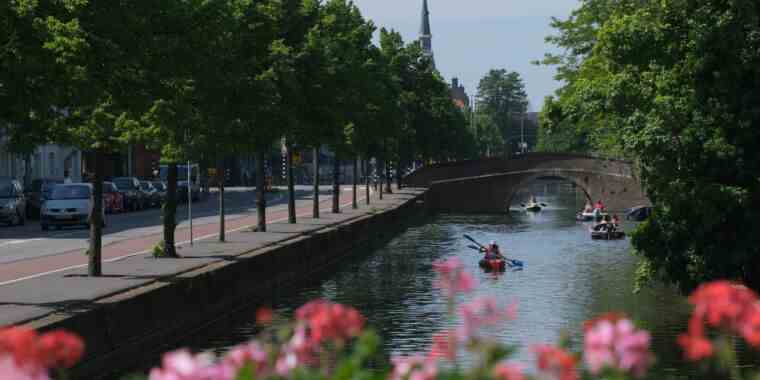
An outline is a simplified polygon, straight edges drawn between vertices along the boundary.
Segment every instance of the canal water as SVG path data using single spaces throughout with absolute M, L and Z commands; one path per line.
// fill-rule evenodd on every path
M 454 324 L 446 315 L 446 302 L 440 291 L 434 287 L 435 274 L 431 267 L 434 261 L 458 256 L 480 284 L 474 293 L 462 297 L 462 302 L 481 295 L 492 295 L 505 305 L 516 301 L 518 305 L 517 319 L 487 331 L 491 337 L 510 344 L 521 345 L 515 359 L 533 368 L 530 344 L 556 343 L 563 332 L 571 336 L 576 347 L 580 347 L 583 322 L 607 311 L 626 312 L 640 327 L 650 330 L 658 357 L 656 370 L 664 378 L 689 378 L 674 340 L 685 328 L 690 309 L 685 299 L 672 288 L 656 285 L 634 294 L 634 277 L 637 260 L 632 254 L 629 240 L 609 241 L 591 241 L 589 234 L 589 224 L 576 222 L 574 216 L 584 201 L 571 185 L 554 181 L 538 181 L 527 190 L 548 206 L 538 214 L 519 211 L 519 203 L 508 212 L 491 215 L 463 215 L 439 214 L 410 225 L 407 229 L 380 247 L 353 255 L 324 275 L 301 287 L 281 290 L 270 303 L 278 314 L 289 316 L 294 309 L 311 299 L 322 298 L 356 307 L 367 317 L 369 325 L 381 333 L 384 351 L 391 356 L 425 351 L 430 345 L 433 334 Z M 221 319 L 182 344 L 198 351 L 208 350 L 220 353 L 233 346 L 249 339 L 258 331 L 253 318 L 258 304 L 252 304 L 232 317 Z M 478 266 L 479 254 L 467 247 L 463 234 L 468 234 L 482 242 L 497 241 L 507 256 L 525 261 L 525 270 L 500 274 L 484 273 Z M 632 231 L 635 224 L 626 222 L 623 229 Z M 527 191 L 518 198 L 527 199 Z

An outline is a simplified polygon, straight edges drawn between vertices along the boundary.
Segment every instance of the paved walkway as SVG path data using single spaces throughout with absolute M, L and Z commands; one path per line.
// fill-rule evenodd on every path
M 149 251 L 163 237 L 159 234 L 123 241 L 103 247 L 103 276 L 96 278 L 86 277 L 86 256 L 81 250 L 44 258 L 13 263 L 0 267 L 0 325 L 24 323 L 44 317 L 55 312 L 86 308 L 99 299 L 152 283 L 158 280 L 247 253 L 259 248 L 291 239 L 306 233 L 349 221 L 368 213 L 393 207 L 419 194 L 423 190 L 403 189 L 380 200 L 373 194 L 370 206 L 365 204 L 363 193 L 357 210 L 351 209 L 351 192 L 342 192 L 341 207 L 342 212 L 338 214 L 331 213 L 331 199 L 321 200 L 321 219 L 311 219 L 312 201 L 306 200 L 297 202 L 298 224 L 287 224 L 287 207 L 280 206 L 267 209 L 268 232 L 251 232 L 251 227 L 256 224 L 256 214 L 226 222 L 226 243 L 218 242 L 218 223 L 194 227 L 195 245 L 189 245 L 189 229 L 177 229 L 176 241 L 180 242 L 180 259 L 154 259 Z

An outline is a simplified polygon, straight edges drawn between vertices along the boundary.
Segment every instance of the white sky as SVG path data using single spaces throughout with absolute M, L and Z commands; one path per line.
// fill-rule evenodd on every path
M 564 19 L 578 4 L 578 0 L 428 0 L 433 38 L 433 50 L 435 54 L 437 68 L 448 81 L 457 76 L 470 95 L 474 95 L 479 81 L 488 70 L 501 68 L 519 72 L 524 79 L 532 110 L 539 111 L 545 97 L 553 92 L 560 84 L 553 79 L 554 68 L 531 66 L 530 61 L 542 58 L 545 52 L 553 51 L 554 47 L 544 43 L 544 38 L 554 32 L 548 25 L 552 16 Z M 422 0 L 353 0 L 365 17 L 372 19 L 377 26 L 399 31 L 407 42 L 418 38 L 421 15 Z

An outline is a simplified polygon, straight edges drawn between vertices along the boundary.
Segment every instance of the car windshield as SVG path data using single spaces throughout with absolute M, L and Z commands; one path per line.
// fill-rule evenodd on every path
M 53 200 L 82 199 L 90 199 L 90 188 L 87 186 L 81 185 L 83 186 L 57 186 L 53 188 L 51 194 L 50 199 Z
M 113 181 L 119 189 L 130 190 L 130 189 L 134 189 L 134 185 L 131 179 L 125 178 L 121 179 L 114 179 Z
M 8 181 L 0 181 L 0 198 L 7 198 L 12 196 L 13 195 L 14 187 L 12 182 Z
M 153 185 L 158 191 L 164 191 L 165 189 L 163 183 L 158 182 L 154 182 Z

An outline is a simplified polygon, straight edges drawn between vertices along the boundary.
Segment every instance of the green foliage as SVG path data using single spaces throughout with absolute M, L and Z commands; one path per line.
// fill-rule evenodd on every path
M 720 278 L 739 279 L 756 289 L 760 289 L 760 251 L 756 223 L 760 189 L 760 155 L 754 145 L 759 138 L 760 97 L 756 80 L 760 74 L 760 27 L 756 21 L 760 15 L 758 3 L 751 1 L 722 2 L 705 0 L 696 2 L 684 1 L 653 2 L 647 1 L 604 2 L 586 0 L 568 21 L 557 24 L 561 33 L 554 41 L 565 47 L 574 47 L 569 56 L 559 58 L 561 76 L 569 82 L 560 90 L 557 102 L 547 102 L 545 117 L 551 130 L 576 128 L 595 150 L 636 158 L 641 168 L 641 178 L 656 209 L 652 219 L 639 228 L 633 238 L 634 245 L 645 261 L 640 278 L 660 275 L 687 291 L 703 281 Z
M 491 69 L 479 82 L 477 98 L 476 133 L 481 154 L 496 156 L 507 156 L 518 149 L 519 138 L 520 128 L 521 117 L 527 110 L 528 102 L 523 81 L 519 74 L 515 72 L 509 72 L 504 69 Z

